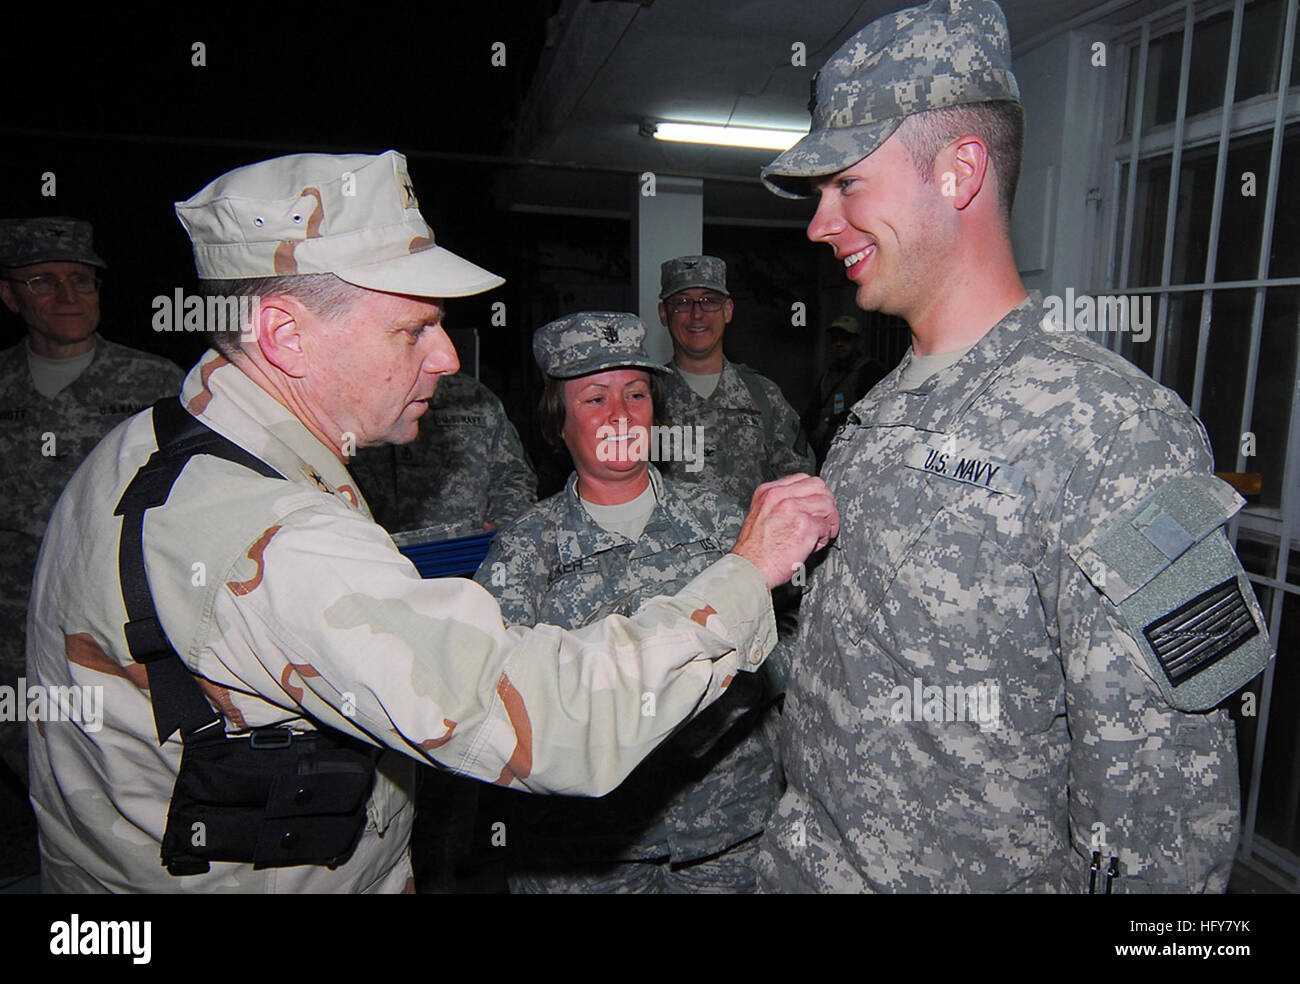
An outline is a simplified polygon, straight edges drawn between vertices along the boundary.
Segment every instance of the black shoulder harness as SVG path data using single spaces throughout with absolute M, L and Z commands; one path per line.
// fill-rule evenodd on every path
M 127 486 L 113 514 L 124 516 L 119 542 L 119 573 L 128 620 L 123 627 L 132 659 L 146 667 L 159 743 L 164 743 L 179 727 L 183 739 L 221 720 L 167 638 L 158 619 L 145 568 L 143 546 L 143 523 L 145 510 L 165 504 L 181 471 L 194 454 L 209 454 L 237 463 L 269 478 L 285 479 L 278 471 L 202 423 L 182 406 L 177 397 L 166 397 L 153 404 L 153 422 L 158 448 Z

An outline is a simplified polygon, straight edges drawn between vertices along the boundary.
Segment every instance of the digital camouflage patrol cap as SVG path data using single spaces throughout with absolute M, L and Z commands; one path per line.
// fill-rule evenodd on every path
M 332 273 L 348 283 L 373 290 L 426 297 L 454 297 L 472 295 L 501 285 L 503 279 L 435 244 L 434 234 L 421 215 L 404 156 L 391 150 L 379 155 L 291 155 L 246 166 L 224 174 L 187 201 L 174 206 L 192 242 L 199 279 L 238 279 Z
M 33 218 L 0 220 L 0 267 L 15 268 L 50 262 L 76 262 L 107 269 L 107 265 L 93 250 L 93 228 L 90 222 L 68 217 L 37 217 Z
M 923 6 L 901 10 L 872 22 L 847 41 L 815 75 L 810 133 L 762 170 L 763 183 L 782 197 L 798 198 L 810 195 L 809 179 L 837 173 L 871 154 L 894 133 L 905 118 L 916 113 L 958 105 L 994 101 L 1019 102 L 1019 89 L 1011 69 L 1009 37 L 1004 15 L 993 0 L 935 0 Z
M 652 359 L 645 349 L 646 327 L 638 317 L 630 313 L 599 311 L 574 313 L 553 321 L 536 330 L 533 339 L 533 350 L 539 368 L 548 376 L 560 379 L 568 379 L 616 368 L 640 368 L 663 373 L 669 372 L 668 368 Z
M 680 291 L 693 288 L 706 288 L 714 290 L 725 296 L 729 296 L 726 284 L 726 262 L 715 256 L 687 255 L 668 260 L 661 265 L 661 284 L 660 301 Z

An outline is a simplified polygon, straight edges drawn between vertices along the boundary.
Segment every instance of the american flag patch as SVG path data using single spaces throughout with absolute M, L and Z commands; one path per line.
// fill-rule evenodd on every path
M 1233 577 L 1198 595 L 1171 612 L 1147 624 L 1143 632 L 1171 684 L 1175 686 L 1204 670 L 1258 634 L 1259 630 L 1243 596 L 1237 579 Z

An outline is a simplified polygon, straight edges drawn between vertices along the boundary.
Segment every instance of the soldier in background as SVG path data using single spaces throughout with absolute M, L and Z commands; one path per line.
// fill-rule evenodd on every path
M 826 332 L 831 359 L 818 384 L 813 405 L 803 421 L 809 435 L 809 442 L 819 463 L 823 462 L 834 435 L 845 421 L 852 406 L 887 374 L 887 368 L 865 355 L 861 325 L 857 318 L 846 314 L 833 320 Z
M 762 172 L 769 189 L 791 197 L 819 195 L 808 238 L 829 244 L 857 290 L 857 306 L 903 317 L 912 329 L 912 351 L 855 407 L 822 469 L 846 519 L 842 533 L 811 581 L 786 698 L 782 751 L 788 787 L 765 835 L 760 860 L 762 886 L 768 891 L 990 892 L 1223 892 L 1240 827 L 1234 724 L 1218 704 L 1262 670 L 1272 654 L 1262 613 L 1223 529 L 1243 500 L 1215 477 L 1204 430 L 1180 399 L 1119 356 L 1080 336 L 1053 331 L 1041 295 L 1027 293 L 1019 277 L 1008 231 L 1024 132 L 1005 19 L 991 0 L 935 0 L 870 23 L 836 52 L 818 74 L 811 132 Z
M 107 265 L 93 250 L 91 223 L 67 217 L 0 219 L 0 301 L 24 323 L 25 340 L 0 352 L 0 495 L 6 506 L 0 525 L 0 685 L 14 687 L 24 672 L 24 636 L 28 593 L 41 539 L 52 507 L 77 466 L 108 430 L 161 397 L 179 392 L 184 373 L 169 360 L 116 344 L 100 336 L 100 275 Z M 4 762 L 24 783 L 27 772 L 25 728 L 21 723 L 0 722 L 0 752 Z
M 729 550 L 744 521 L 744 510 L 730 496 L 709 487 L 663 479 L 636 444 L 658 420 L 656 396 L 662 401 L 661 377 L 670 371 L 652 361 L 644 348 L 646 328 L 633 314 L 585 311 L 553 321 L 534 333 L 534 353 L 546 380 L 540 422 L 548 442 L 568 448 L 574 467 L 564 490 L 536 505 L 499 534 L 475 578 L 498 597 L 506 621 L 527 626 L 541 622 L 578 628 L 608 614 L 632 615 L 650 598 L 677 590 Z M 528 893 L 618 893 L 753 892 L 753 852 L 779 791 L 779 772 L 762 726 L 789 670 L 779 646 L 759 672 L 737 680 L 723 699 L 699 715 L 643 763 L 619 788 L 602 798 L 506 796 L 495 799 L 510 814 L 511 890 Z
M 681 462 L 663 462 L 665 473 L 676 480 L 711 485 L 747 505 L 757 485 L 792 473 L 813 473 L 816 462 L 800 429 L 798 417 L 776 383 L 745 366 L 726 360 L 723 350 L 724 333 L 734 314 L 734 305 L 726 286 L 725 261 L 713 256 L 682 256 L 662 263 L 659 316 L 672 338 L 674 354 L 670 367 L 666 413 L 672 425 L 701 426 L 705 448 L 703 469 L 691 472 Z
M 537 480 L 518 435 L 500 400 L 479 380 L 462 372 L 443 378 L 420 424 L 419 436 L 408 445 L 361 449 L 348 467 L 359 482 L 376 521 L 393 533 L 435 526 L 448 527 L 448 537 L 501 528 L 535 503 Z

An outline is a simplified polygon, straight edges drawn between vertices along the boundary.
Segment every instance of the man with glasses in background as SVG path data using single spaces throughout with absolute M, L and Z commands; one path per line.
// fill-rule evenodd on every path
M 726 266 L 722 259 L 710 256 L 681 256 L 662 263 L 659 314 L 672 339 L 674 354 L 667 382 L 666 412 L 672 424 L 703 428 L 703 468 L 692 471 L 682 462 L 661 462 L 659 467 L 674 479 L 717 487 L 747 507 L 757 485 L 796 472 L 814 474 L 817 465 L 800 429 L 798 416 L 774 382 L 743 365 L 728 361 L 723 354 L 723 336 L 735 310 L 726 287 Z
M 66 216 L 0 220 L 0 301 L 24 323 L 26 339 L 0 352 L 0 496 L 6 507 L 0 520 L 0 686 L 16 686 L 24 671 L 24 631 L 28 594 L 39 547 L 53 504 L 80 462 L 110 429 L 163 396 L 179 392 L 184 374 L 171 361 L 117 344 L 97 336 L 100 318 L 99 273 L 108 266 L 93 250 L 91 223 Z M 0 759 L 25 783 L 27 773 L 25 724 L 13 721 L 0 723 Z

